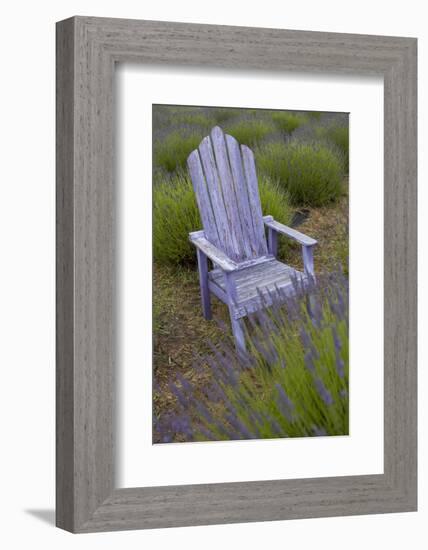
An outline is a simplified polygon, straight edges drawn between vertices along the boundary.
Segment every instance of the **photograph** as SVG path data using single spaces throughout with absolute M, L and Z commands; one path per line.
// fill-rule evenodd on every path
M 153 444 L 337 436 L 349 435 L 349 309 L 348 304 L 349 210 L 349 113 L 252 108 L 153 104 L 152 109 L 152 140 L 153 346 Z
M 2 115 L 1 256 L 1 459 L 2 482 L 0 547 L 9 550 L 260 550 L 277 544 L 302 550 L 419 550 L 427 546 L 428 502 L 427 443 L 428 412 L 425 335 L 428 331 L 428 285 L 428 253 L 424 258 L 428 170 L 423 148 L 428 146 L 428 108 L 428 28 L 424 2 L 320 1 L 251 3 L 244 1 L 29 1 L 3 3 Z

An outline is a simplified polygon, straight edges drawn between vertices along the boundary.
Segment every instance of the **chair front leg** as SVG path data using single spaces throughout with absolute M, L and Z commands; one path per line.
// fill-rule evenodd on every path
M 313 251 L 314 245 L 302 245 L 302 254 L 305 274 L 314 280 L 315 278 Z
M 228 305 L 232 329 L 235 341 L 235 346 L 238 354 L 246 355 L 246 350 L 245 335 L 243 325 L 243 320 L 235 318 L 235 310 L 234 306 L 237 301 L 237 295 L 235 282 L 233 273 L 228 273 L 224 272 L 224 276 L 227 296 L 228 298 Z
M 307 246 L 303 245 L 302 248 L 302 253 L 304 266 L 304 270 L 305 274 L 309 277 L 309 289 L 310 291 L 313 284 L 316 281 L 314 268 L 313 249 L 314 245 Z M 306 297 L 306 303 L 308 312 L 311 317 L 313 317 L 315 313 L 316 309 L 316 301 L 314 295 L 309 291 Z
M 210 293 L 208 283 L 208 259 L 206 255 L 199 249 L 197 249 L 197 254 L 199 277 L 200 287 L 202 307 L 203 314 L 204 318 L 208 320 L 212 319 L 211 305 L 210 298 Z

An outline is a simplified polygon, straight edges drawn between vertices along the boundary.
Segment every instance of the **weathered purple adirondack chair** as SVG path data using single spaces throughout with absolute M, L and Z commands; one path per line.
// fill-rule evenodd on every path
M 314 277 L 313 250 L 315 240 L 274 220 L 272 216 L 262 214 L 253 152 L 245 145 L 239 145 L 235 138 L 224 134 L 220 127 L 214 127 L 211 132 L 189 156 L 187 162 L 203 225 L 203 230 L 189 233 L 190 239 L 197 249 L 197 254 L 203 314 L 206 319 L 211 319 L 210 291 L 228 306 L 235 340 L 238 351 L 245 351 L 245 339 L 242 324 L 242 317 L 267 305 L 262 295 L 268 296 L 281 290 L 282 296 L 294 291 L 293 277 L 303 281 Z M 304 273 L 297 271 L 276 259 L 278 232 L 298 241 L 302 246 Z M 210 271 L 208 267 L 208 257 L 215 267 Z M 269 233 L 266 241 L 265 226 Z

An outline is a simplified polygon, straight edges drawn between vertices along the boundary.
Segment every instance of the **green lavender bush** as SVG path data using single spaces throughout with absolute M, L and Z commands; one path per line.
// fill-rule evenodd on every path
M 242 120 L 225 128 L 225 133 L 232 135 L 240 144 L 244 144 L 250 147 L 253 147 L 262 142 L 263 139 L 275 130 L 274 126 L 266 122 L 259 120 Z
M 215 120 L 212 116 L 208 116 L 206 113 L 195 111 L 197 112 L 179 112 L 172 117 L 173 124 L 182 125 L 190 127 L 197 127 L 198 131 L 201 128 L 206 129 L 211 127 L 215 124 Z
M 321 117 L 322 113 L 323 112 L 317 111 L 310 111 L 306 113 L 309 118 L 310 119 L 314 121 L 319 121 Z
M 220 108 L 216 108 L 210 109 L 210 114 L 216 122 L 216 123 L 220 125 L 226 123 L 240 115 L 241 111 L 239 109 L 227 108 Z
M 157 169 L 162 169 L 168 172 L 172 172 L 181 170 L 185 168 L 188 155 L 199 146 L 200 142 L 204 136 L 203 129 L 198 132 L 194 132 L 184 135 L 178 131 L 172 132 L 162 140 L 157 141 L 154 145 L 154 164 Z
M 283 132 L 287 134 L 290 134 L 299 127 L 306 122 L 306 118 L 303 116 L 288 112 L 283 111 L 281 112 L 277 112 L 272 114 L 272 119 L 275 125 Z
M 342 181 L 344 173 L 343 160 L 330 148 L 321 144 L 300 142 L 295 140 L 288 143 L 274 142 L 267 144 L 256 151 L 256 158 L 259 174 L 264 174 L 279 182 L 288 193 L 293 204 L 313 206 L 321 206 L 337 199 L 342 194 Z
M 154 258 L 158 263 L 179 264 L 193 263 L 197 260 L 194 247 L 189 241 L 188 236 L 189 232 L 202 229 L 201 221 L 191 180 L 184 172 L 173 177 L 158 178 L 153 187 L 153 252 Z M 273 181 L 266 177 L 259 180 L 259 192 L 264 216 L 269 214 L 282 223 L 287 224 L 291 221 L 292 213 L 287 194 Z
M 349 169 L 349 127 L 347 126 L 329 125 L 331 126 L 317 128 L 316 133 L 318 137 L 326 139 L 331 142 L 340 150 L 343 155 L 345 166 L 346 171 L 350 170 Z

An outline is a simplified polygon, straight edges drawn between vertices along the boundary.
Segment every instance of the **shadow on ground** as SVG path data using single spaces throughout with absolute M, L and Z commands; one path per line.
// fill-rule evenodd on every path
M 25 510 L 25 512 L 30 515 L 52 526 L 55 526 L 55 510 L 53 509 L 29 509 Z

